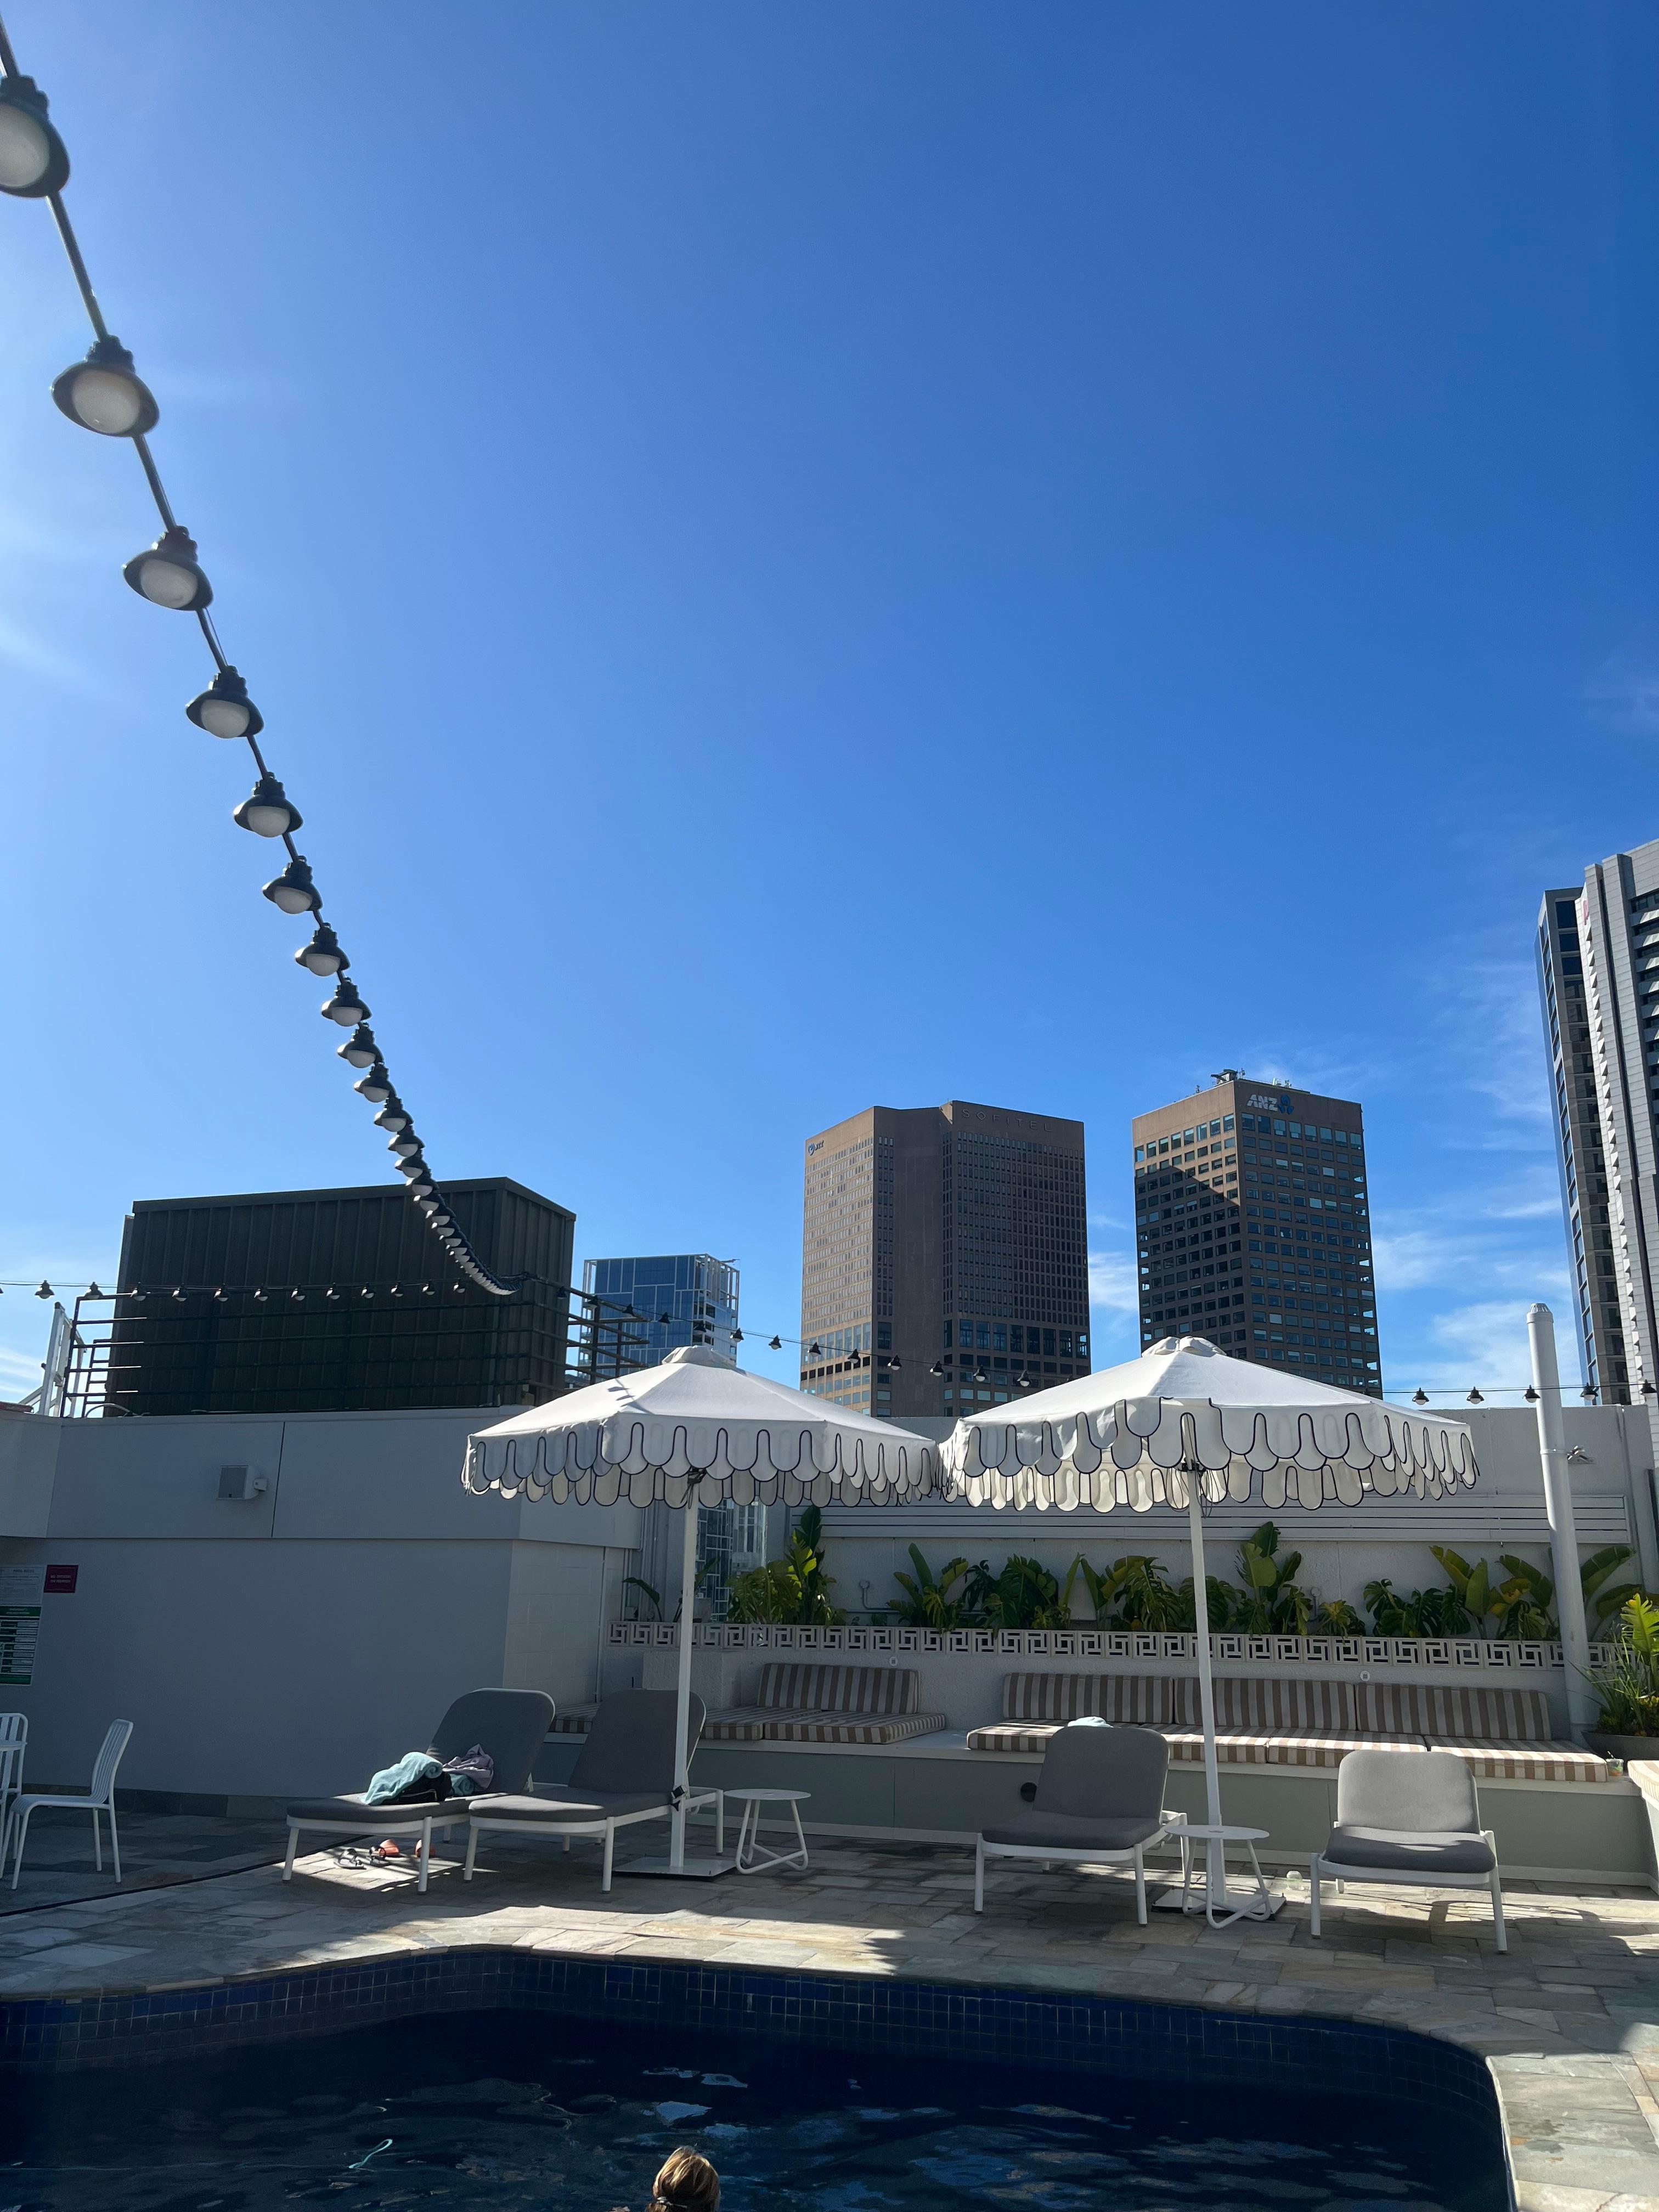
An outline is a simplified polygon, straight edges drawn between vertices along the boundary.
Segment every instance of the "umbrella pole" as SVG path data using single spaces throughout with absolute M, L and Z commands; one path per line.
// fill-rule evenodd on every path
M 685 1800 L 689 1791 L 689 1717 L 697 1547 L 698 1495 L 694 1486 L 684 1506 L 678 1666 L 675 1757 L 676 1792 L 672 1822 L 670 1872 L 684 1872 L 686 1820 Z
M 1207 1824 L 1217 1828 L 1222 1825 L 1207 1604 L 1207 1589 L 1201 1511 L 1200 1471 L 1194 1468 L 1186 1470 L 1195 1609 L 1194 1620 L 1205 1762 Z M 1206 1885 L 1212 1905 L 1224 1902 L 1224 1854 L 1218 1844 L 1206 1846 Z

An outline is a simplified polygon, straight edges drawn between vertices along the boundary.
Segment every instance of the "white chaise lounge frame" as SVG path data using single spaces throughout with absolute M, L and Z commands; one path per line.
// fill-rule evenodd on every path
M 572 1837 L 603 1838 L 602 1892 L 609 1893 L 612 1885 L 615 1836 L 618 1829 L 649 1820 L 671 1818 L 675 1808 L 666 1800 L 659 1805 L 591 1820 L 557 1820 L 558 1800 L 548 1800 L 549 1819 L 541 1821 L 528 1814 L 490 1820 L 487 1813 L 473 1814 L 468 1820 L 470 1832 L 465 1866 L 465 1880 L 472 1880 L 478 1836 L 486 1832 L 527 1833 L 562 1837 L 568 1846 Z M 724 1852 L 724 1793 L 717 1789 L 689 1791 L 684 1802 L 687 1816 L 712 1802 L 715 1806 L 717 1855 Z
M 1100 1846 L 1067 1849 L 1053 1845 L 1020 1845 L 988 1842 L 982 1834 L 976 1838 L 974 1911 L 982 1912 L 985 1863 L 988 1858 L 1001 1857 L 1074 1865 L 1133 1865 L 1135 1877 L 1137 1916 L 1139 1924 L 1147 1925 L 1145 1852 L 1177 1835 L 1186 1825 L 1186 1814 L 1164 1808 L 1160 1812 L 1161 1826 L 1133 1847 L 1114 1850 Z
M 1321 1936 L 1322 1884 L 1331 1881 L 1340 1889 L 1348 1882 L 1490 1892 L 1497 1951 L 1506 1954 L 1507 1942 L 1495 1832 L 1488 1828 L 1474 1831 L 1492 1851 L 1494 1864 L 1491 1873 L 1425 1870 L 1420 1874 L 1401 1868 L 1368 1868 L 1325 1860 L 1320 1852 L 1310 1855 L 1310 1933 L 1313 1938 Z

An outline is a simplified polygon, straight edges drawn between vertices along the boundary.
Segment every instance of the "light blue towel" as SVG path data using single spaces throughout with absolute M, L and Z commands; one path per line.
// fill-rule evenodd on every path
M 418 1782 L 434 1778 L 443 1771 L 441 1763 L 428 1753 L 409 1753 L 390 1768 L 374 1774 L 363 1796 L 368 1804 L 383 1804 L 397 1800 L 402 1793 Z

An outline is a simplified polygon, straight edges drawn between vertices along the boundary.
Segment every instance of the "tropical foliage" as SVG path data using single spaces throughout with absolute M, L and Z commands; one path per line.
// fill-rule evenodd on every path
M 1618 1637 L 1613 1664 L 1591 1684 L 1600 1704 L 1601 1726 L 1612 1735 L 1659 1735 L 1659 1604 L 1637 1593 L 1626 1600 L 1617 1618 Z
M 1281 1553 L 1279 1528 L 1266 1521 L 1239 1547 L 1237 1583 L 1206 1577 L 1206 1614 L 1212 1632 L 1434 1638 L 1460 1635 L 1534 1640 L 1557 1639 L 1553 1583 L 1542 1570 L 1512 1554 L 1501 1554 L 1497 1572 L 1484 1560 L 1471 1564 L 1447 1547 L 1431 1547 L 1449 1581 L 1402 1593 L 1386 1577 L 1367 1583 L 1363 1597 L 1370 1623 L 1346 1600 L 1322 1601 L 1297 1579 L 1304 1560 L 1300 1552 Z M 889 1610 L 902 1623 L 936 1629 L 1058 1628 L 1085 1621 L 1098 1628 L 1176 1633 L 1194 1629 L 1194 1599 L 1190 1576 L 1176 1584 L 1153 1555 L 1128 1553 L 1102 1567 L 1076 1557 L 1062 1583 L 1036 1560 L 1012 1555 L 994 1577 L 987 1562 L 953 1558 L 935 1575 L 918 1547 L 908 1547 L 914 1572 L 896 1575 L 900 1594 Z M 1625 1620 L 1638 1587 L 1613 1577 L 1633 1555 L 1630 1547 L 1613 1544 L 1583 1562 L 1581 1572 L 1590 1635 L 1605 1638 L 1614 1614 Z
M 838 1625 L 843 1618 L 830 1598 L 834 1580 L 824 1572 L 821 1512 L 816 1505 L 807 1505 L 799 1515 L 783 1557 L 736 1577 L 732 1584 L 726 1619 L 738 1624 L 771 1623 L 821 1626 Z

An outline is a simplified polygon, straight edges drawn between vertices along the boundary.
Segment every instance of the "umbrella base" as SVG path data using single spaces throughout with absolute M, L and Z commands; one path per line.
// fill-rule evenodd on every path
M 1243 1918 L 1263 1921 L 1274 1917 L 1285 1904 L 1283 1894 L 1250 1881 L 1234 1880 L 1212 1900 L 1218 1921 Z M 1200 1876 L 1194 1880 L 1188 1890 L 1176 1883 L 1147 1900 L 1153 1910 L 1182 1911 L 1204 1916 L 1211 1903 Z
M 666 1854 L 632 1860 L 625 1863 L 618 1861 L 614 1867 L 614 1878 L 634 1875 L 706 1881 L 734 1872 L 734 1860 L 728 1856 L 693 1856 L 688 1853 L 681 1868 L 672 1867 Z

